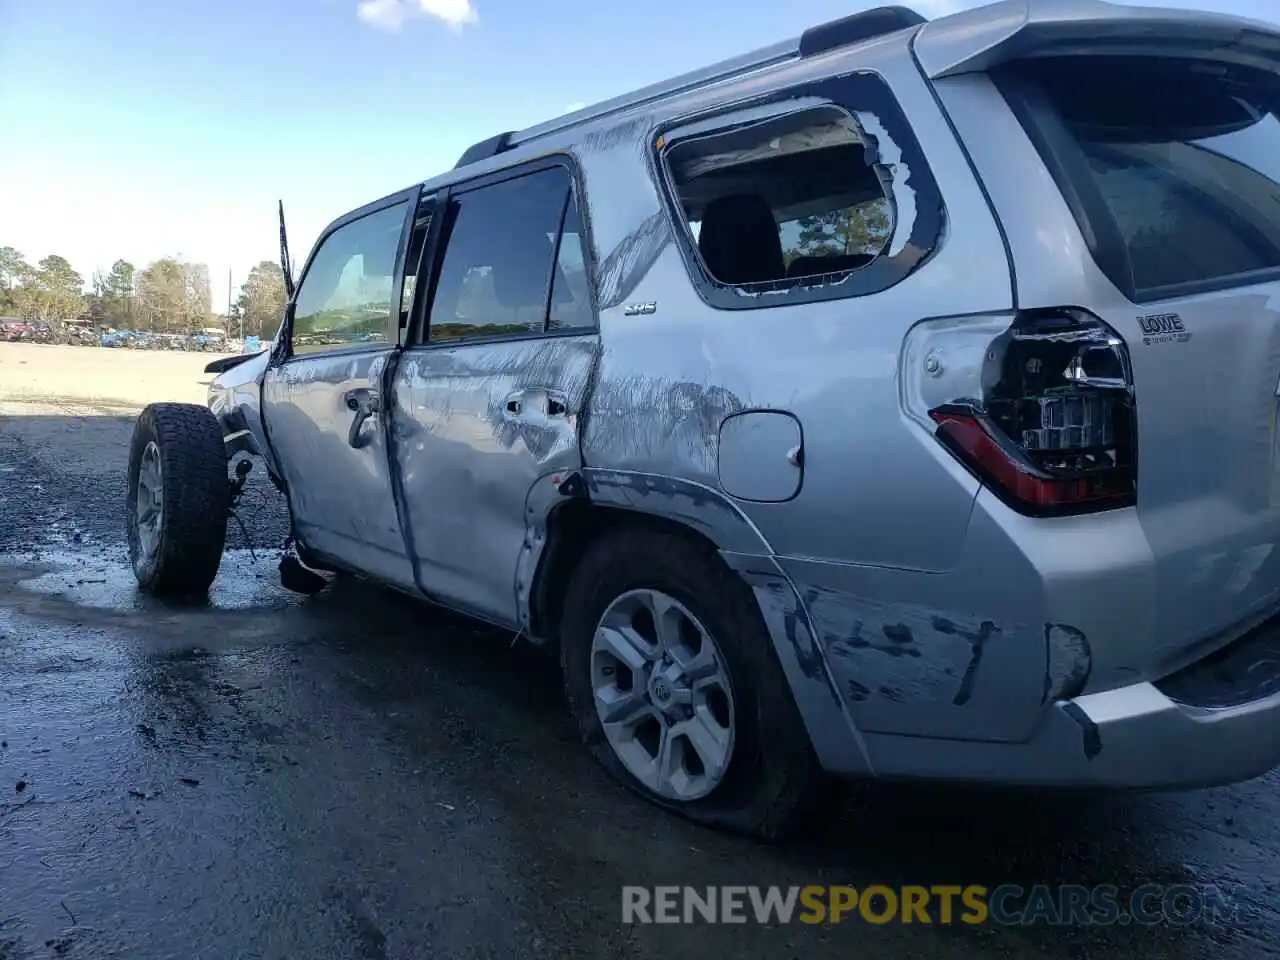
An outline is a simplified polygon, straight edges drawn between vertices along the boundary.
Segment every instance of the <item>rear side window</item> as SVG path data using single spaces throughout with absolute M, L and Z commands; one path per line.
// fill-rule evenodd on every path
M 945 237 L 947 211 L 924 152 L 891 88 L 879 75 L 859 71 L 782 88 L 748 107 L 731 105 L 655 129 L 655 147 L 668 210 L 677 228 L 677 244 L 699 297 L 718 310 L 758 309 L 870 296 L 890 288 L 927 264 Z
M 823 107 L 679 142 L 666 152 L 667 168 L 680 210 L 693 236 L 702 267 L 719 284 L 739 286 L 812 282 L 869 266 L 885 248 L 893 232 L 895 213 L 877 168 L 867 161 L 865 138 L 853 117 L 836 107 Z
M 997 80 L 1065 193 L 1104 273 L 1132 300 L 1143 302 L 1191 292 L 1257 282 L 1280 268 L 1280 89 L 1275 75 L 1225 65 L 1163 57 L 1075 57 L 1027 61 L 1002 70 Z
M 580 218 L 569 171 L 559 165 L 468 190 L 451 198 L 446 225 L 444 255 L 429 316 L 428 341 L 433 342 L 508 337 L 593 327 L 595 322 L 582 252 Z
M 556 268 L 552 281 L 552 292 L 547 326 L 548 330 L 567 330 L 593 327 L 595 322 L 584 252 L 584 239 L 582 233 L 582 220 L 576 198 L 571 194 L 564 218 L 556 258 Z

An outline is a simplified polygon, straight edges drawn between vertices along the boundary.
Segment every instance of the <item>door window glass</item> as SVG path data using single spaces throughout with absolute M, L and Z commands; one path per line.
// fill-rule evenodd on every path
M 564 218 L 564 224 L 559 243 L 547 329 L 556 330 L 594 327 L 595 321 L 585 261 L 581 223 L 576 197 L 571 196 Z
M 569 171 L 558 166 L 465 192 L 451 200 L 445 252 L 431 312 L 428 339 L 433 342 L 526 334 L 594 324 L 579 237 L 581 232 Z M 559 244 L 567 211 L 572 217 Z
M 327 236 L 317 250 L 297 292 L 293 320 L 292 350 L 295 355 L 352 346 L 387 342 L 397 250 L 407 205 L 402 203 L 378 211 L 344 225 Z

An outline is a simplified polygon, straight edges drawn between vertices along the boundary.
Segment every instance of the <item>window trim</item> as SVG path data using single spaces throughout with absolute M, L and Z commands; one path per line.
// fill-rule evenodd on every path
M 405 241 L 405 262 L 400 288 L 400 296 L 396 311 L 397 336 L 401 346 L 405 346 L 415 319 L 415 306 L 417 302 L 417 287 L 406 312 L 403 300 L 404 284 L 412 271 L 413 276 L 420 277 L 424 261 L 429 263 L 431 247 L 440 229 L 439 223 L 445 208 L 442 202 L 443 191 L 433 191 L 421 190 L 415 203 Z M 415 262 L 411 266 L 407 260 L 417 223 L 425 208 L 430 212 L 427 231 Z M 401 313 L 407 314 L 402 318 Z
M 321 357 L 355 355 L 396 348 L 399 341 L 399 312 L 397 305 L 403 294 L 404 263 L 410 232 L 422 193 L 420 184 L 372 202 L 345 214 L 329 224 L 314 243 L 296 283 L 293 297 L 288 301 L 280 338 L 280 349 L 274 351 L 270 366 L 281 366 L 295 360 L 301 361 Z M 331 349 L 322 349 L 300 354 L 293 352 L 296 300 L 313 266 L 317 254 L 332 235 L 353 223 L 401 204 L 407 203 L 395 252 L 390 305 L 385 329 L 388 339 L 382 342 L 336 345 Z
M 717 107 L 660 124 L 653 132 L 647 161 L 690 279 L 702 300 L 714 309 L 749 310 L 866 297 L 885 291 L 928 264 L 944 243 L 947 213 L 941 193 L 921 146 L 887 80 L 878 73 L 860 70 L 779 89 L 750 100 Z M 807 101 L 795 114 L 835 107 L 856 121 L 858 112 L 876 115 L 900 151 L 916 198 L 916 216 L 905 248 L 894 256 L 882 255 L 867 266 L 845 272 L 839 281 L 822 278 L 803 278 L 748 285 L 725 284 L 714 278 L 706 268 L 683 212 L 665 154 L 677 145 L 693 137 L 703 138 L 730 131 L 744 114 L 768 106 L 783 106 L 789 101 Z M 911 251 L 913 247 L 923 252 L 917 258 Z
M 1008 67 L 992 71 L 991 79 L 1019 123 L 1063 198 L 1099 271 L 1130 303 L 1142 306 L 1204 294 L 1280 281 L 1280 266 L 1261 268 L 1231 275 L 1138 289 L 1134 281 L 1130 252 L 1118 222 L 1088 169 L 1083 149 L 1069 131 L 1056 108 L 1039 85 L 1013 72 L 1016 61 Z
M 550 330 L 550 323 L 556 278 L 556 272 L 559 266 L 559 259 L 567 217 L 568 210 L 574 198 L 573 184 L 571 179 L 570 188 L 566 194 L 561 210 L 551 256 L 551 268 L 544 296 L 544 332 Z
M 431 350 L 474 345 L 600 334 L 598 292 L 596 286 L 597 267 L 590 229 L 588 205 L 583 202 L 585 195 L 580 168 L 573 156 L 561 151 L 531 160 L 522 161 L 499 170 L 461 180 L 441 188 L 437 196 L 437 210 L 424 250 L 423 263 L 419 266 L 411 317 L 405 332 L 404 347 L 416 350 Z M 455 197 L 557 167 L 565 169 L 569 176 L 570 189 L 560 216 L 560 228 L 555 241 L 552 264 L 557 263 L 569 201 L 577 201 L 582 252 L 592 319 L 591 325 L 555 330 L 547 329 L 554 276 L 552 271 L 545 298 L 544 330 L 476 336 L 438 341 L 430 341 L 430 318 L 447 243 L 443 234 L 445 222 L 452 214 L 450 203 Z

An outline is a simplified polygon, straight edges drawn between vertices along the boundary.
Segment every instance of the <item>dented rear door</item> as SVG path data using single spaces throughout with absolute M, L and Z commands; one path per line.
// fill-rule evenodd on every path
M 419 272 L 419 320 L 393 382 L 393 451 L 405 506 L 405 525 L 420 588 L 439 600 L 502 624 L 518 624 L 516 568 L 529 533 L 527 500 L 538 482 L 556 484 L 581 465 L 578 425 L 600 346 L 587 270 L 574 176 L 566 161 L 555 160 L 517 169 L 453 188 L 445 204 L 440 229 Z

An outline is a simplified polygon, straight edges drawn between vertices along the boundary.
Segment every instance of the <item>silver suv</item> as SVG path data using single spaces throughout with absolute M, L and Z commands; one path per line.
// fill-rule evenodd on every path
M 590 750 L 610 772 L 648 797 L 701 822 L 776 838 L 810 808 L 825 774 L 1108 787 L 1189 787 L 1247 779 L 1280 763 L 1280 468 L 1276 422 L 1280 368 L 1280 28 L 1222 16 L 1071 0 L 1010 0 L 931 22 L 892 6 L 816 27 L 792 41 L 471 148 L 453 170 L 340 217 L 318 239 L 269 351 L 215 362 L 208 408 L 160 403 L 140 414 L 131 450 L 128 512 L 133 564 L 142 587 L 158 594 L 203 592 L 215 576 L 241 471 L 228 480 L 228 454 L 257 453 L 289 500 L 294 542 L 280 565 L 287 586 L 312 592 L 330 571 L 359 574 L 507 628 L 559 655 L 569 704 Z

